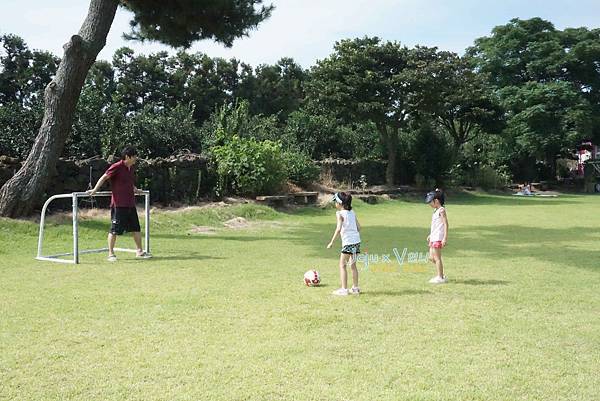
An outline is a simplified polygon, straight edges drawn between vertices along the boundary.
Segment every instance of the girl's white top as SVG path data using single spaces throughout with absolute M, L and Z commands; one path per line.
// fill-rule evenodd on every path
M 341 230 L 342 246 L 357 244 L 361 242 L 360 235 L 357 228 L 356 216 L 353 210 L 343 210 L 336 212 L 336 215 L 342 217 L 342 225 Z
M 445 211 L 444 207 L 440 207 L 434 211 L 432 218 L 430 236 L 430 242 L 442 241 L 444 237 L 444 221 L 441 215 L 442 212 Z

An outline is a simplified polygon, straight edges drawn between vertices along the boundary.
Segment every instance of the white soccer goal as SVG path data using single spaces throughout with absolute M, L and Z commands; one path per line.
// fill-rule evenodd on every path
M 84 250 L 79 250 L 78 227 L 78 211 L 79 213 L 78 202 L 79 198 L 91 197 L 87 192 L 75 192 L 68 194 L 61 194 L 50 197 L 45 203 L 41 212 L 40 225 L 38 243 L 37 260 L 65 263 L 78 264 L 80 254 L 107 252 L 109 248 L 104 248 Z M 63 198 L 72 198 L 72 204 L 73 243 L 73 252 L 70 252 L 44 256 L 43 250 L 44 227 L 47 208 L 52 201 Z M 144 224 L 144 251 L 150 255 L 150 191 L 143 191 L 140 195 L 145 197 Z M 93 196 L 112 196 L 110 191 L 96 192 Z M 136 252 L 136 249 L 119 248 L 115 248 L 115 251 Z M 72 256 L 72 259 L 65 259 L 66 256 Z

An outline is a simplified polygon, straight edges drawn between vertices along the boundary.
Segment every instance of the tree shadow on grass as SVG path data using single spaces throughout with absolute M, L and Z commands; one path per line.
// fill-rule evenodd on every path
M 444 256 L 469 259 L 464 253 L 472 253 L 476 257 L 498 261 L 517 258 L 532 258 L 544 262 L 600 271 L 600 267 L 597 262 L 600 252 L 595 249 L 570 249 L 574 241 L 587 242 L 599 241 L 600 234 L 588 227 L 549 228 L 508 224 L 510 225 L 465 226 L 450 229 L 450 240 L 444 251 Z M 383 255 L 389 255 L 391 263 L 399 265 L 393 251 L 394 247 L 401 254 L 404 248 L 409 252 L 429 252 L 425 239 L 429 231 L 427 227 L 404 227 L 364 226 L 361 236 L 363 241 L 360 246 L 363 253 Z M 325 250 L 324 245 L 330 238 L 331 224 L 309 224 L 296 228 L 293 235 L 285 237 L 290 241 L 307 248 L 309 256 L 322 257 L 329 255 L 333 258 L 339 250 Z M 492 281 L 484 282 L 479 285 L 503 285 L 504 283 Z M 478 286 L 478 282 L 466 280 L 462 284 Z
M 247 235 L 234 236 L 228 235 L 221 235 L 218 233 L 208 235 L 196 234 L 192 235 L 172 234 L 159 234 L 151 235 L 151 238 L 170 239 L 176 240 L 191 239 L 219 240 L 229 241 L 252 242 L 270 240 L 279 240 L 284 239 L 284 237 L 276 236 Z
M 452 205 L 468 205 L 472 206 L 479 205 L 491 205 L 514 206 L 555 206 L 578 203 L 573 195 L 560 195 L 557 197 L 539 197 L 533 196 L 529 197 L 509 195 L 495 195 L 481 194 L 459 193 L 459 194 L 446 196 L 448 203 Z
M 490 280 L 468 279 L 464 280 L 458 279 L 453 279 L 449 282 L 453 284 L 474 285 L 476 286 L 481 285 L 505 285 L 509 284 L 509 282 L 504 280 Z
M 226 259 L 220 256 L 206 255 L 202 255 L 195 253 L 187 252 L 183 254 L 153 255 L 152 260 L 163 261 L 186 260 L 205 260 Z
M 365 295 L 366 296 L 372 296 L 370 295 L 379 296 L 401 296 L 418 295 L 433 294 L 433 291 L 408 289 L 406 290 L 401 290 L 395 291 L 391 290 L 379 291 L 367 291 L 361 292 L 361 296 Z

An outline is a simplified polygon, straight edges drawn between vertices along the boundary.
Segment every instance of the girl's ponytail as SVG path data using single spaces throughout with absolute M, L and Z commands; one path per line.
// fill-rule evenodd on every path
M 434 199 L 438 199 L 442 207 L 443 206 L 445 205 L 445 195 L 443 191 L 437 188 L 435 190 L 435 194 Z
M 352 201 L 352 197 L 351 194 L 344 192 L 339 193 L 339 195 L 342 202 L 342 207 L 346 210 L 352 210 L 352 206 L 351 205 Z

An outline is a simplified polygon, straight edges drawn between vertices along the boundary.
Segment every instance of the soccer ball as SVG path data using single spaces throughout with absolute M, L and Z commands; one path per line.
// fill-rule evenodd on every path
M 314 270 L 308 270 L 304 275 L 304 283 L 308 286 L 317 286 L 320 284 L 321 280 L 318 271 Z

